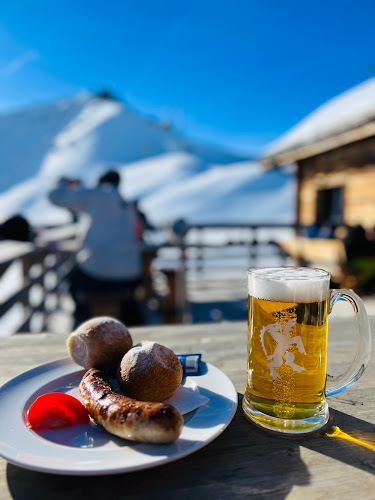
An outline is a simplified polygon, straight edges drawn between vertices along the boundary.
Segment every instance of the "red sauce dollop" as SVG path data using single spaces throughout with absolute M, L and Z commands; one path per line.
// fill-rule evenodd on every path
M 30 407 L 27 414 L 27 426 L 34 430 L 50 430 L 71 427 L 76 424 L 81 424 L 88 423 L 90 419 L 87 411 L 81 402 L 72 396 L 64 393 L 54 392 L 56 393 L 48 393 L 38 397 Z

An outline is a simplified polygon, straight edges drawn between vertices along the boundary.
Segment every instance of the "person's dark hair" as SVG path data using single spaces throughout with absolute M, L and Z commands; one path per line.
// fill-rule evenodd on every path
M 32 241 L 34 236 L 33 232 L 28 221 L 24 217 L 20 215 L 16 215 L 6 220 L 3 224 L 0 225 L 0 239 L 22 241 Z
M 115 186 L 118 186 L 120 182 L 120 175 L 115 171 L 109 170 L 111 171 L 108 171 L 99 178 L 99 184 L 111 184 Z

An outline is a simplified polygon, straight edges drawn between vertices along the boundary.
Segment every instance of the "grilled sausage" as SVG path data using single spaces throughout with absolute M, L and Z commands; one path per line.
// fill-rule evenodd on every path
M 93 420 L 105 428 L 110 433 L 132 441 L 154 443 L 169 443 L 175 441 L 181 433 L 183 426 L 183 418 L 179 410 L 173 406 L 165 403 L 144 402 L 129 398 L 114 391 L 98 369 L 91 368 L 86 372 L 81 381 L 79 388 L 83 403 Z

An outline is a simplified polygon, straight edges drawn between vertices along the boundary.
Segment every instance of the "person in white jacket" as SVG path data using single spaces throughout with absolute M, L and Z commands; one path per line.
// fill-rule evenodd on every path
M 114 171 L 109 171 L 100 178 L 96 187 L 91 189 L 82 186 L 67 179 L 61 179 L 56 188 L 49 193 L 49 199 L 55 204 L 68 209 L 75 214 L 85 214 L 88 219 L 88 227 L 82 243 L 82 247 L 77 256 L 77 262 L 71 276 L 71 292 L 76 304 L 76 318 L 78 322 L 85 320 L 90 313 L 81 299 L 84 295 L 92 291 L 103 293 L 123 290 L 128 302 L 122 308 L 124 316 L 119 319 L 124 321 L 128 324 L 142 324 L 140 309 L 134 297 L 134 291 L 140 283 L 143 271 L 142 260 L 142 244 L 141 240 L 142 220 L 136 207 L 135 203 L 126 202 L 119 193 L 120 175 Z

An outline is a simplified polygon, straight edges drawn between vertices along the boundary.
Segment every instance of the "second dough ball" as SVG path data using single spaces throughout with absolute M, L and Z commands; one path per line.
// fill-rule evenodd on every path
M 118 376 L 118 380 L 120 387 L 126 396 L 143 401 L 163 401 L 173 394 L 177 389 L 181 383 L 183 370 L 180 362 L 175 353 L 170 349 L 162 345 L 149 341 L 144 341 L 130 349 L 124 356 L 121 362 Z

